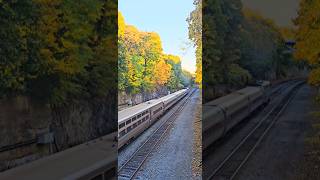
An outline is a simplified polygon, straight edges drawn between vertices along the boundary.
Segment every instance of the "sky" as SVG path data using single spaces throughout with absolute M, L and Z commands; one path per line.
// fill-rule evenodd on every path
M 294 19 L 297 15 L 297 11 L 299 7 L 299 4 L 300 0 L 242 0 L 242 1 L 244 5 L 245 6 L 257 11 L 262 15 L 266 17 L 274 20 L 277 25 L 282 26 L 287 26 L 291 27 L 293 26 L 292 19 Z
M 188 24 L 186 20 L 190 13 L 190 12 L 196 8 L 193 4 L 193 0 L 119 0 L 118 5 L 119 11 L 123 14 L 126 24 L 133 25 L 141 31 L 156 32 L 160 35 L 162 42 L 164 53 L 176 55 L 180 57 L 182 64 L 182 68 L 187 70 L 191 72 L 195 72 L 196 67 L 196 63 L 195 50 L 188 38 Z

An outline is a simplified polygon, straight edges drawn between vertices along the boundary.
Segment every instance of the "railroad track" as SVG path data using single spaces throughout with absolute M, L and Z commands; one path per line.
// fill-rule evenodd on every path
M 231 180 L 235 178 L 239 171 L 247 161 L 262 141 L 263 139 L 271 129 L 287 106 L 291 101 L 303 83 L 303 80 L 298 82 L 294 83 L 288 93 L 287 93 L 282 97 L 281 101 L 268 112 L 241 141 L 224 159 L 214 170 L 207 179 L 212 180 L 210 179 L 217 180 Z
M 277 95 L 282 92 L 287 88 L 294 84 L 295 83 L 299 82 L 299 80 L 292 80 L 290 81 L 284 82 L 273 88 L 269 94 L 267 94 L 271 97 L 274 97 L 272 96 Z
M 192 95 L 192 94 L 197 90 L 193 89 L 182 99 L 182 103 L 181 104 L 170 116 L 160 127 L 156 129 L 142 145 L 134 153 L 129 160 L 126 161 L 118 170 L 118 179 L 120 180 L 124 180 L 133 179 L 149 156 L 159 145 L 166 133 L 170 128 L 175 120 L 183 109 L 189 100 Z

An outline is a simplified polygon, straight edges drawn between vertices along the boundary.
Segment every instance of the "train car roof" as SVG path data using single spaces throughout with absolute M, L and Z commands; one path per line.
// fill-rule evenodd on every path
M 129 117 L 134 116 L 134 115 L 142 112 L 164 101 L 176 96 L 177 95 L 182 93 L 187 90 L 185 89 L 183 89 L 178 91 L 163 97 L 159 98 L 160 99 L 155 99 L 139 104 L 126 109 L 122 110 L 118 112 L 118 123 L 120 123 L 127 119 Z
M 156 105 L 162 101 L 159 99 L 155 99 L 142 103 L 139 104 L 126 109 L 122 110 L 118 112 L 118 123 L 122 122 L 123 121 L 129 117 L 134 116 L 134 115 L 142 112 Z
M 244 88 L 237 91 L 235 92 L 242 94 L 247 94 L 245 95 L 252 94 L 253 94 L 262 90 L 261 89 L 260 87 L 249 86 L 249 87 Z
M 117 135 L 117 131 L 113 133 L 97 139 L 74 147 L 54 154 L 21 166 L 16 167 L 0 173 L 0 179 L 8 179 L 13 180 L 30 179 L 34 180 L 41 179 L 51 180 L 62 179 L 78 179 L 100 168 L 105 168 L 110 169 L 117 166 L 117 161 L 117 143 L 113 141 L 114 137 Z
M 225 96 L 218 98 L 205 104 L 207 106 L 218 106 L 222 105 L 224 106 L 228 106 L 228 104 L 233 104 L 236 100 L 236 102 L 240 101 L 244 98 L 246 97 L 238 93 L 233 92 L 235 93 L 232 93 Z
M 260 87 L 249 86 L 249 87 L 244 88 L 227 95 L 216 99 L 205 104 L 205 105 L 210 106 L 214 106 L 229 107 L 230 105 L 241 101 L 250 95 L 255 94 L 260 91 L 261 91 Z
M 241 89 L 225 96 L 220 97 L 205 104 L 203 105 L 206 106 L 218 106 L 224 104 L 224 105 L 232 103 L 235 101 L 238 101 L 242 99 L 247 97 L 249 95 L 254 94 L 262 90 L 259 88 L 261 87 L 249 86 L 248 87 Z
M 180 94 L 181 94 L 187 90 L 185 89 L 181 89 L 183 90 L 180 90 L 168 95 L 161 98 L 160 99 L 160 100 L 165 101 L 170 99 Z

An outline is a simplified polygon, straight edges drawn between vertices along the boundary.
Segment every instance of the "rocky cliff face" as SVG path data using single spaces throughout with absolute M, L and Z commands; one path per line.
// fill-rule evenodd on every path
M 20 97 L 9 98 L 4 100 L 0 100 L 0 136 L 2 137 L 0 143 L 0 147 L 7 145 L 16 143 L 28 140 L 35 138 L 36 134 L 44 131 L 48 131 L 48 128 L 52 118 L 50 115 L 50 110 L 49 106 L 37 103 L 33 101 L 28 97 L 18 96 Z
M 133 104 L 133 105 L 142 103 L 143 102 L 153 99 L 161 97 L 168 94 L 168 89 L 165 87 L 161 88 L 160 88 L 154 91 L 141 93 L 135 94 L 131 94 L 131 95 L 124 92 L 119 92 L 118 95 L 118 105 L 120 106 L 120 110 L 122 106 L 126 106 L 128 102 L 128 100 L 131 100 Z
M 51 128 L 55 135 L 55 139 L 59 150 L 67 148 L 70 146 L 76 145 L 87 141 L 101 136 L 117 130 L 117 123 L 116 104 L 116 100 L 112 100 L 110 96 L 110 99 L 107 98 L 102 100 L 98 100 L 91 102 L 84 101 L 73 104 L 66 107 L 52 107 L 52 123 Z
M 50 115 L 50 108 L 46 105 L 41 104 L 33 101 L 30 98 L 22 96 L 17 96 L 19 97 L 14 97 L 0 100 L 0 149 L 6 149 L 12 145 L 16 145 L 36 139 L 37 135 L 43 133 L 49 132 L 49 126 L 52 119 Z M 9 150 L 3 150 L 0 154 L 0 171 L 19 165 L 32 160 L 37 159 L 49 153 L 49 149 L 48 146 L 37 146 L 34 142 L 26 145 L 16 148 Z

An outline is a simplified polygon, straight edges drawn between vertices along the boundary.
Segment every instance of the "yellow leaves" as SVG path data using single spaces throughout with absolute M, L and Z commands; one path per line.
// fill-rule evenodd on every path
M 146 32 L 142 34 L 142 38 L 143 38 L 145 43 L 144 44 L 144 49 L 147 49 L 154 52 L 161 54 L 163 50 L 162 49 L 162 44 L 160 36 L 157 33 L 153 32 Z
M 315 68 L 317 69 L 312 70 L 310 74 L 309 75 L 308 83 L 315 86 L 319 87 L 320 85 L 320 68 Z
M 200 41 L 196 49 L 196 76 L 195 81 L 200 87 L 201 89 L 202 85 L 202 41 Z
M 121 12 L 119 10 L 118 13 L 118 37 L 121 38 L 124 36 L 125 26 L 125 21 L 123 16 Z
M 139 43 L 141 40 L 141 34 L 137 28 L 133 26 L 129 25 L 126 25 L 125 28 L 124 33 L 125 35 L 124 40 L 129 41 L 131 43 Z
M 125 24 L 125 21 L 121 13 L 122 12 L 119 12 L 118 17 L 118 27 L 119 27 L 118 31 L 119 41 L 124 44 L 130 54 L 133 54 L 139 52 L 137 53 L 145 56 L 146 52 L 162 53 L 162 45 L 160 37 L 157 33 L 153 32 L 146 32 L 140 31 L 134 26 Z
M 140 75 L 137 73 L 133 63 L 129 61 L 128 64 L 128 72 L 127 70 L 128 81 L 132 86 L 133 87 L 139 87 L 141 85 L 141 81 L 138 80 L 142 78 L 138 76 Z
M 319 12 L 320 5 L 320 1 L 311 1 L 303 0 L 300 4 L 299 16 L 295 19 L 295 23 L 298 28 L 296 34 L 296 38 L 297 40 L 295 48 L 297 49 L 294 55 L 298 60 L 306 60 L 312 66 L 317 67 L 310 72 L 308 82 L 312 85 L 319 87 L 320 85 L 320 67 L 319 69 L 320 61 L 320 22 L 319 24 L 320 16 L 320 10 Z
M 170 60 L 176 64 L 180 63 L 181 61 L 179 56 L 177 56 L 169 54 L 170 55 L 164 55 L 164 57 L 166 60 Z
M 202 32 L 206 29 L 208 34 L 208 23 L 206 23 L 202 24 L 203 20 L 203 15 L 202 11 L 204 8 L 208 8 L 206 2 L 199 0 L 195 0 L 194 3 L 196 7 L 190 14 L 190 15 L 187 20 L 189 24 L 189 39 L 194 42 L 194 47 L 196 47 L 196 76 L 195 80 L 201 87 L 202 83 L 202 37 Z
M 118 64 L 119 70 L 119 84 L 121 84 L 122 90 L 126 90 L 131 91 L 128 93 L 135 93 L 141 91 L 151 91 L 159 86 L 163 86 L 167 84 L 171 77 L 173 73 L 173 69 L 170 64 L 174 63 L 180 65 L 180 59 L 178 56 L 168 55 L 164 55 L 163 52 L 161 39 L 158 33 L 154 32 L 144 32 L 139 30 L 134 26 L 125 24 L 125 22 L 121 12 L 119 12 L 118 19 L 119 28 L 118 31 L 118 47 L 119 47 L 118 51 L 119 59 Z M 172 60 L 171 61 L 169 65 L 168 60 Z
M 280 32 L 285 39 L 287 40 L 291 40 L 295 39 L 295 29 L 287 27 L 279 27 Z
M 164 61 L 165 60 L 160 60 L 155 66 L 154 70 L 154 74 L 155 82 L 157 85 L 161 85 L 161 86 L 166 84 L 168 81 L 170 77 L 171 73 L 171 66 Z
M 63 45 L 66 49 L 74 49 L 78 46 L 77 45 L 70 41 L 66 39 L 62 38 L 61 41 Z
M 296 50 L 295 57 L 298 59 L 302 60 L 306 60 L 310 63 L 308 64 L 315 64 L 319 63 L 320 43 L 320 29 L 300 29 L 298 35 L 303 40 L 299 41 L 298 40 L 296 46 L 297 52 Z
M 298 40 L 297 40 L 295 57 L 299 59 L 303 59 L 308 61 L 310 65 L 311 64 L 318 64 L 320 51 L 320 23 L 319 25 L 320 13 L 319 9 L 320 7 L 320 2 L 318 1 L 308 1 L 304 0 L 301 2 L 301 6 L 299 11 L 299 15 L 297 19 L 295 19 L 295 23 L 298 27 L 298 29 L 296 35 Z

